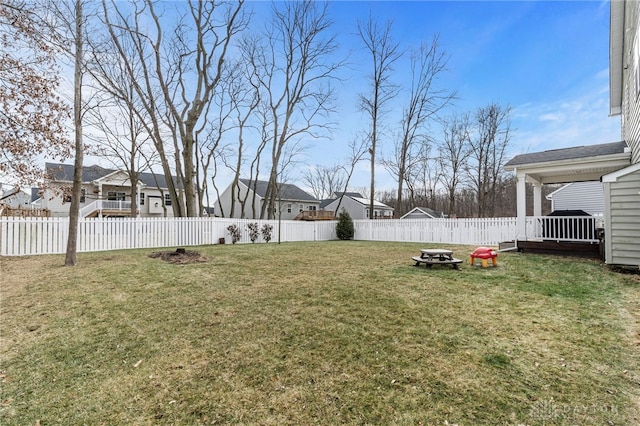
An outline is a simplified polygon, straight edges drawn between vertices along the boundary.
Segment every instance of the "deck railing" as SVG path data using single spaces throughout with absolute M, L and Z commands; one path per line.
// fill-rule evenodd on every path
M 569 242 L 588 242 L 593 243 L 599 241 L 597 231 L 599 219 L 592 216 L 535 216 L 533 217 L 527 217 L 527 228 L 526 235 L 528 240 L 545 240 Z
M 131 202 L 127 201 L 105 200 L 97 200 L 80 209 L 79 216 L 83 218 L 96 211 L 108 210 L 117 211 L 129 211 L 131 208 Z

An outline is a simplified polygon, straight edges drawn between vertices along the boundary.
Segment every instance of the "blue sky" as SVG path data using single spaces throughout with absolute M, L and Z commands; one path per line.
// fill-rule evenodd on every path
M 349 65 L 343 72 L 343 84 L 338 86 L 340 108 L 336 117 L 337 127 L 329 140 L 310 141 L 298 169 L 289 175 L 290 180 L 304 186 L 301 178 L 303 167 L 316 165 L 329 166 L 345 162 L 348 156 L 348 142 L 369 125 L 368 120 L 358 111 L 357 94 L 367 90 L 366 81 L 371 65 L 370 58 L 356 34 L 356 21 L 366 21 L 370 14 L 382 24 L 389 20 L 393 22 L 394 38 L 405 49 L 414 47 L 438 34 L 441 48 L 449 55 L 448 71 L 442 75 L 439 87 L 457 91 L 459 98 L 447 113 L 470 113 L 493 102 L 511 106 L 511 139 L 508 158 L 521 153 L 574 146 L 613 142 L 621 140 L 619 117 L 609 117 L 608 101 L 609 1 L 331 1 L 330 6 L 342 58 L 349 57 Z M 350 189 L 365 189 L 369 188 L 370 166 L 367 160 L 358 165 Z M 376 173 L 376 190 L 393 190 L 397 185 L 383 167 L 379 166 Z M 259 29 L 259 17 L 272 6 L 270 1 L 251 1 L 247 4 L 258 12 L 252 29 Z M 409 77 L 406 64 L 399 62 L 393 79 L 400 84 Z M 389 154 L 392 148 L 392 140 L 382 140 L 377 158 Z M 386 118 L 386 125 L 397 128 L 397 119 L 391 112 Z M 232 178 L 221 175 L 219 185 L 224 188 Z
M 309 164 L 330 165 L 344 160 L 348 153 L 342 147 L 367 123 L 357 110 L 357 94 L 371 65 L 367 53 L 361 49 L 355 32 L 357 19 L 366 20 L 370 14 L 381 22 L 392 21 L 395 39 L 404 47 L 412 47 L 438 33 L 441 47 L 449 56 L 448 72 L 441 79 L 441 87 L 458 91 L 459 99 L 451 110 L 461 113 L 495 102 L 512 107 L 512 137 L 509 157 L 522 153 L 573 146 L 620 141 L 620 118 L 608 116 L 608 73 L 609 1 L 395 1 L 334 1 L 331 6 L 342 49 L 350 51 L 351 66 L 341 93 L 340 127 L 331 142 L 321 141 L 309 147 L 307 160 Z M 369 162 L 363 162 L 355 178 L 353 187 L 368 187 Z M 384 170 L 376 173 L 376 187 L 390 189 L 395 186 Z M 398 83 L 405 77 L 406 68 L 399 65 L 396 70 Z M 383 150 L 392 148 L 390 141 Z M 389 124 L 394 125 L 392 118 L 388 116 Z

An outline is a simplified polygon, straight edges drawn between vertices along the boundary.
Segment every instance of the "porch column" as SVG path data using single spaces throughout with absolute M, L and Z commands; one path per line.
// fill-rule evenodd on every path
M 533 216 L 542 216 L 542 193 L 541 189 L 542 187 L 541 183 L 536 181 L 537 182 L 533 182 L 533 203 L 534 201 L 533 210 Z
M 517 180 L 517 240 L 526 240 L 526 174 L 519 174 L 515 169 Z

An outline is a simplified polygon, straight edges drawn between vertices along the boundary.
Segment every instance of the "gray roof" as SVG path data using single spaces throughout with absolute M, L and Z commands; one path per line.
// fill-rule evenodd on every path
M 336 198 L 333 199 L 336 199 L 342 197 L 343 195 L 349 197 L 361 198 L 365 198 L 364 196 L 357 192 L 335 192 L 334 194 Z
M 45 167 L 47 176 L 51 181 L 73 182 L 74 169 L 73 165 L 50 163 L 46 163 Z M 83 167 L 82 181 L 88 183 L 102 178 L 119 170 L 105 168 L 95 165 Z M 140 173 L 139 178 L 140 182 L 150 187 L 167 188 L 167 182 L 164 174 L 155 174 L 155 179 L 153 173 Z M 174 182 L 177 186 L 177 178 L 172 176 Z
M 319 209 L 323 209 L 326 207 L 334 201 L 337 199 L 333 198 L 330 198 L 332 199 L 324 199 L 320 201 Z
M 414 207 L 402 216 L 400 219 L 403 219 L 407 217 L 416 217 L 422 214 L 426 216 L 430 216 L 436 218 L 441 218 L 445 216 L 443 212 L 436 211 L 427 207 Z
M 277 184 L 280 188 L 280 193 L 278 198 L 283 200 L 319 202 L 316 198 L 306 192 L 295 185 L 284 183 L 282 184 Z M 267 181 L 256 180 L 255 183 L 255 191 L 258 196 L 265 199 L 268 185 Z M 254 190 L 254 181 L 247 179 L 239 179 L 239 181 L 252 190 Z
M 349 198 L 358 203 L 364 206 L 370 206 L 370 199 L 364 198 L 360 193 L 354 192 L 345 192 L 343 197 Z M 326 208 L 327 206 L 340 198 L 342 193 L 341 192 L 333 194 L 339 196 L 336 198 L 322 200 L 319 207 L 322 209 Z M 394 210 L 393 208 L 379 201 L 374 200 L 374 208 L 376 207 L 384 209 Z
M 624 153 L 627 146 L 626 142 L 622 141 L 621 142 L 584 146 L 574 147 L 544 151 L 518 155 L 514 157 L 505 164 L 505 167 L 512 167 L 527 164 L 544 163 L 556 161 L 568 160 L 592 157 L 611 155 Z
M 436 218 L 440 218 L 444 217 L 444 213 L 439 211 L 436 211 L 427 207 L 414 207 L 412 210 L 405 214 L 405 216 L 406 216 L 413 213 L 419 212 L 427 214 L 432 216 Z

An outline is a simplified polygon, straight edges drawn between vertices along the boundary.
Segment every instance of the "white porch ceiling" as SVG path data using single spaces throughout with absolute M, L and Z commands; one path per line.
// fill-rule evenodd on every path
M 622 169 L 630 165 L 630 153 L 624 153 L 605 156 L 539 163 L 523 164 L 511 167 L 505 169 L 512 170 L 519 176 L 524 176 L 530 183 L 550 184 L 554 184 L 587 181 L 599 181 L 603 175 Z

